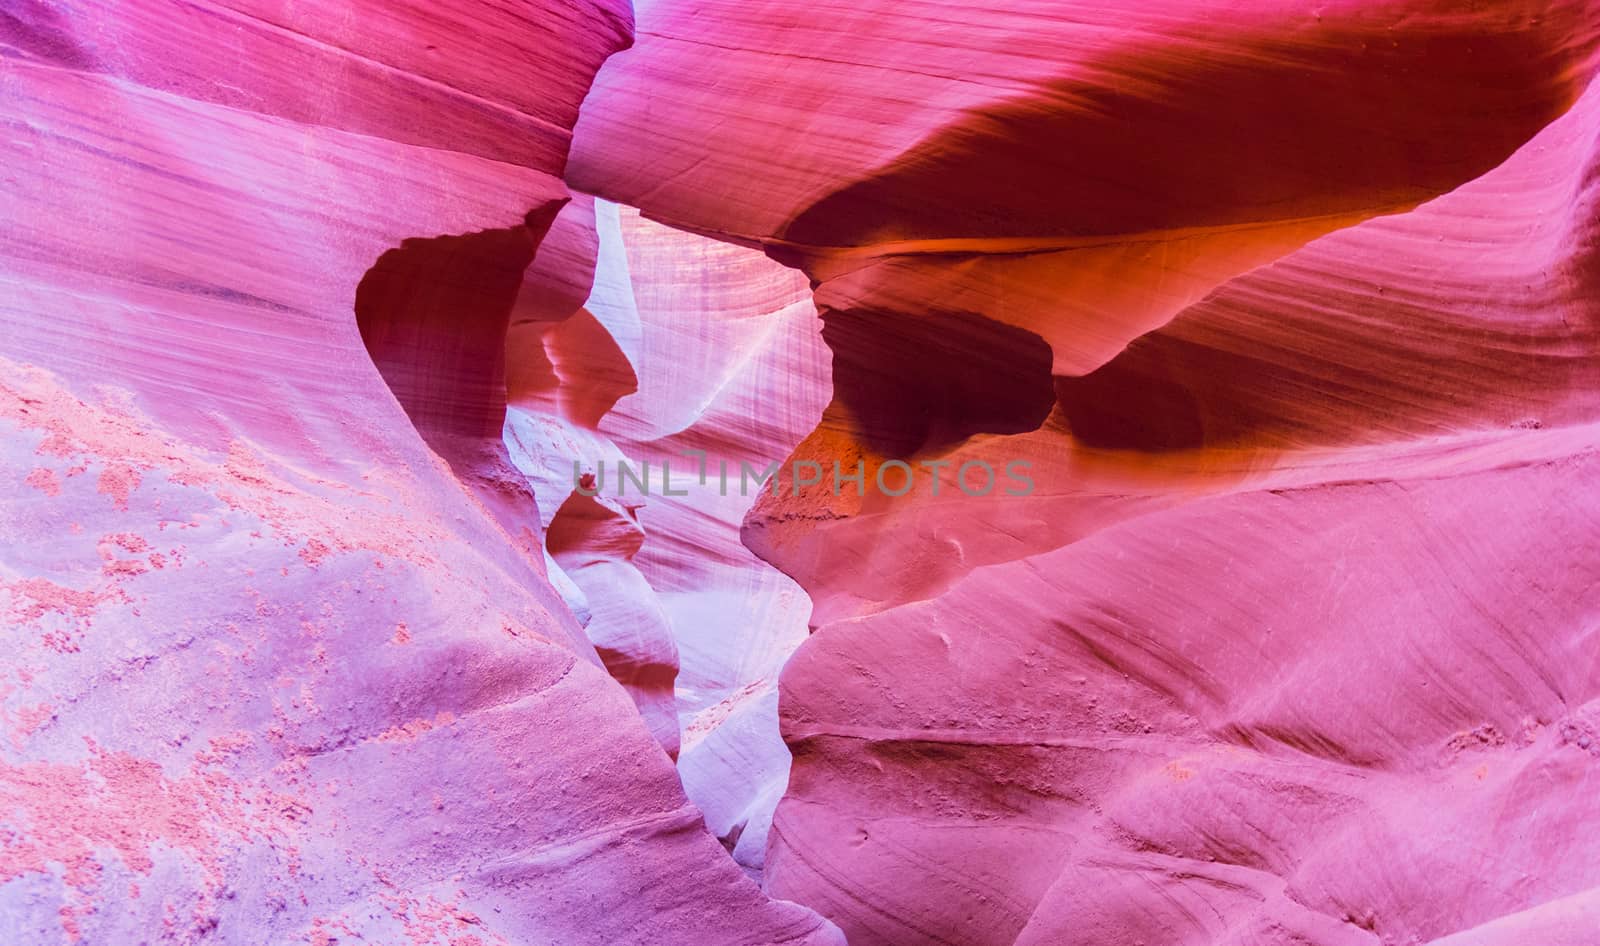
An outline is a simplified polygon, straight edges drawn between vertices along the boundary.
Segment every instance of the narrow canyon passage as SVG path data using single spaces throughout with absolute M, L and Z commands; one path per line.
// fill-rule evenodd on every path
M 0 9 L 0 404 L 0 530 L 0 946 L 1600 946 L 1600 21 L 1599 0 L 323 0 L 9 0 Z
M 689 796 L 741 866 L 759 876 L 773 808 L 787 780 L 788 756 L 777 730 L 777 672 L 806 634 L 810 605 L 802 589 L 742 546 L 738 527 L 759 486 L 723 488 L 717 470 L 746 464 L 760 470 L 782 460 L 816 423 L 829 390 L 829 361 L 805 277 L 750 250 L 654 224 L 630 209 L 597 200 L 592 213 L 573 212 L 595 231 L 595 285 L 572 315 L 557 325 L 520 307 L 514 315 L 507 350 L 532 353 L 541 347 L 550 370 L 513 369 L 506 437 L 515 463 L 528 474 L 548 518 L 552 575 L 576 611 L 588 611 L 588 634 L 635 695 L 663 745 L 681 748 L 677 765 Z M 600 474 L 610 468 L 596 497 L 575 492 L 574 473 Z M 642 475 L 650 495 L 621 480 L 621 464 Z M 638 675 L 637 667 L 657 667 L 654 684 Z
M 804 277 L 752 251 L 650 223 L 630 209 L 581 197 L 508 230 L 408 241 L 383 256 L 362 280 L 355 315 L 370 355 L 419 432 L 559 591 L 611 675 L 626 687 L 658 743 L 676 759 L 686 791 L 741 866 L 759 878 L 773 809 L 787 781 L 788 757 L 777 728 L 777 676 L 784 660 L 806 635 L 810 604 L 803 591 L 740 544 L 739 525 L 765 483 L 725 481 L 727 467 L 766 470 L 782 460 L 817 422 L 829 389 L 828 353 Z M 583 473 L 602 477 L 589 496 L 578 488 Z M 620 480 L 623 467 L 643 483 Z

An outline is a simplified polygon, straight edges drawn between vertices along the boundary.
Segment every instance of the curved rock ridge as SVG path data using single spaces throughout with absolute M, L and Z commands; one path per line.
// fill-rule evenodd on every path
M 1410 944 L 1589 942 L 1595 853 L 1587 840 L 1600 668 L 1589 652 L 1600 608 L 1596 526 L 1596 153 L 1600 91 L 1591 86 L 1597 17 L 1593 4 L 1162 4 L 1115 10 L 1078 5 L 846 4 L 821 17 L 792 3 L 660 3 L 641 10 L 637 45 L 605 66 L 580 119 L 568 180 L 667 222 L 760 248 L 810 275 L 834 361 L 834 402 L 745 521 L 744 542 L 807 589 L 815 631 L 782 672 L 779 715 L 795 764 L 768 843 L 767 890 L 813 906 L 862 944 Z M 1004 471 L 1023 462 L 1029 489 L 967 495 L 963 469 Z M 903 462 L 915 479 L 903 496 L 876 476 Z M 833 465 L 872 485 L 829 490 Z M 820 486 L 801 482 L 800 463 L 824 471 Z
M 0 468 L 14 489 L 1 511 L 0 602 L 7 639 L 0 675 L 0 937 L 21 944 L 405 942 L 457 946 L 522 943 L 841 944 L 838 932 L 810 910 L 767 899 L 718 845 L 623 690 L 606 675 L 579 624 L 510 527 L 538 523 L 538 512 L 509 495 L 503 510 L 471 475 L 499 435 L 495 329 L 514 307 L 518 275 L 569 193 L 559 179 L 570 121 L 600 59 L 627 41 L 627 8 L 591 3 L 293 4 L 22 2 L 0 15 L 5 219 L 0 225 Z M 572 242 L 556 233 L 551 260 Z M 588 286 L 580 267 L 562 281 Z
M 1151 0 L 978 0 L 435 0 L 15 0 L 0 11 L 0 473 L 11 486 L 0 520 L 0 943 L 894 946 L 1591 946 L 1600 943 L 1600 655 L 1600 5 L 1590 0 Z
M 462 152 L 559 174 L 565 162 L 578 109 L 601 62 L 632 39 L 632 10 L 617 0 L 491 0 L 429 4 L 420 0 L 336 0 L 322 4 L 279 0 L 77 0 L 70 4 L 18 0 L 0 21 L 0 40 L 11 57 L 127 80 L 189 99 L 426 148 Z
M 474 494 L 536 568 L 541 568 L 540 525 L 534 496 L 522 474 L 513 467 L 503 438 L 507 402 L 506 359 L 510 313 L 529 265 L 563 205 L 559 201 L 530 212 L 521 226 L 427 239 L 410 239 L 383 254 L 357 285 L 354 310 L 364 346 L 419 434 Z
M 1366 221 L 1232 280 L 1087 376 L 1055 378 L 1055 408 L 1037 432 L 981 434 L 909 457 L 947 462 L 939 498 L 926 478 L 907 496 L 806 493 L 764 497 L 745 525 L 746 543 L 800 581 L 813 598 L 815 632 L 784 671 L 779 706 L 795 765 L 768 850 L 767 889 L 818 908 L 858 944 L 1437 944 L 1589 943 L 1596 856 L 1583 828 L 1598 815 L 1585 783 L 1600 758 L 1594 717 L 1600 674 L 1590 646 L 1600 612 L 1600 555 L 1588 537 L 1597 527 L 1597 190 L 1600 84 L 1493 171 L 1409 212 Z M 847 404 L 838 398 L 794 459 L 866 461 L 870 473 L 891 458 Z M 954 476 L 963 463 L 1031 462 L 1028 496 L 966 496 Z M 854 334 L 835 366 L 887 357 Z
M 1586 82 L 1596 42 L 1597 14 L 1590 3 L 1507 0 L 1462 8 L 1444 2 L 1238 3 L 1206 0 L 1113 7 L 1092 3 L 955 4 L 939 0 L 802 5 L 789 0 L 667 1 L 640 11 L 637 44 L 603 68 L 578 125 L 568 176 L 575 186 L 637 207 L 658 220 L 762 247 L 813 276 L 820 307 L 913 317 L 982 315 L 1039 334 L 1052 346 L 1057 374 L 1086 374 L 1230 278 L 1367 217 L 1406 209 L 1486 172 L 1571 103 Z
M 762 497 L 746 528 L 746 542 L 806 585 L 818 607 L 813 623 L 922 597 L 955 573 L 1079 539 L 1113 521 L 1144 514 L 1197 492 L 1301 487 L 1321 482 L 1447 473 L 1454 463 L 1497 463 L 1526 450 L 1529 461 L 1571 448 L 1597 414 L 1595 280 L 1595 147 L 1600 130 L 1600 91 L 1592 87 L 1576 107 L 1493 172 L 1411 213 L 1368 221 L 1231 282 L 1093 374 L 1054 380 L 1055 402 L 1049 419 L 1035 432 L 1000 438 L 982 436 L 922 455 L 919 462 L 944 462 L 941 495 L 934 498 L 930 471 L 919 465 L 916 489 L 904 497 L 818 489 Z M 886 457 L 841 398 L 793 458 L 874 466 Z M 953 482 L 961 465 L 981 459 L 997 469 L 1012 461 L 1028 462 L 1036 488 L 1030 497 L 968 497 Z M 836 553 L 848 531 L 872 536 L 873 570 L 863 571 Z M 887 353 L 860 344 L 835 356 L 837 367 L 881 361 Z M 871 596 L 842 604 L 851 587 L 872 590 Z M 1029 346 L 1010 346 L 1013 366 Z M 894 524 L 903 515 L 919 524 L 907 530 Z M 898 567 L 914 554 L 917 569 Z M 961 534 L 975 524 L 984 535 Z

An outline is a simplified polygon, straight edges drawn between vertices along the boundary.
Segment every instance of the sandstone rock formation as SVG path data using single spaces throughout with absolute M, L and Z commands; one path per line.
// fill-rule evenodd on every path
M 569 599 L 614 675 L 630 687 L 662 745 L 687 752 L 680 766 L 687 792 L 744 868 L 760 870 L 772 810 L 786 783 L 789 757 L 777 733 L 776 683 L 781 664 L 806 635 L 809 604 L 793 583 L 740 544 L 740 522 L 762 485 L 740 473 L 767 469 L 782 460 L 816 423 L 829 396 L 827 354 L 805 278 L 757 252 L 668 228 L 602 200 L 593 211 L 574 204 L 558 220 L 556 234 L 586 232 L 595 286 L 581 308 L 569 293 L 552 307 L 530 289 L 551 266 L 541 256 L 515 309 L 508 346 L 518 366 L 510 384 L 512 458 L 527 475 L 547 516 L 546 547 L 555 559 L 557 580 L 570 575 Z
M 1589 3 L 1500 0 L 1463 10 L 1440 0 L 1353 0 L 1345 2 L 1194 0 L 1127 6 L 1056 0 L 1017 4 L 954 5 L 936 0 L 838 4 L 821 17 L 799 2 L 665 1 L 642 8 L 639 43 L 603 70 L 581 116 L 568 176 L 575 186 L 637 207 L 667 223 L 764 247 L 821 281 L 816 300 L 823 310 L 917 318 L 979 316 L 1034 332 L 1050 344 L 1057 374 L 1085 374 L 1229 278 L 1364 217 L 1411 207 L 1489 170 L 1569 105 L 1586 83 L 1594 50 L 1594 12 Z
M 1594 943 L 1594 871 L 1593 720 L 1600 670 L 1590 652 L 1600 594 L 1595 496 L 1596 272 L 1594 8 L 1585 4 L 1169 4 L 1132 10 L 1059 3 L 985 10 L 931 3 L 849 4 L 824 22 L 789 4 L 663 4 L 642 9 L 637 45 L 605 67 L 581 117 L 569 179 L 663 221 L 761 248 L 811 274 L 833 357 L 834 403 L 792 460 L 874 473 L 897 458 L 917 468 L 914 490 L 803 488 L 793 475 L 746 520 L 745 543 L 798 580 L 813 598 L 816 631 L 784 669 L 780 707 L 795 765 L 765 864 L 768 890 L 816 907 L 858 944 Z M 973 463 L 1027 462 L 1027 494 L 967 496 L 957 477 Z
M 1152 3 L 726 0 L 348 0 L 311 4 L 245 0 L 17 1 L 1 9 L 0 468 L 13 488 L 0 506 L 0 942 L 732 946 L 1594 946 L 1600 942 L 1600 657 L 1600 80 L 1600 7 L 1590 0 L 1161 0 Z
M 769 901 L 715 842 L 623 691 L 608 679 L 577 621 L 544 576 L 537 514 L 498 437 L 505 397 L 497 355 L 522 272 L 569 193 L 559 178 L 576 110 L 601 59 L 630 40 L 630 11 L 608 3 L 296 4 L 141 2 L 9 5 L 0 19 L 0 107 L 6 112 L 0 401 L 6 498 L 0 590 L 8 653 L 0 670 L 0 939 L 8 943 L 671 943 L 840 942 L 810 910 Z

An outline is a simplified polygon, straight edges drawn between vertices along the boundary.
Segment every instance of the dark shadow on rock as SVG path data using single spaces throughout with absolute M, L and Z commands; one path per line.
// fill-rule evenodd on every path
M 843 420 L 868 447 L 890 457 L 909 457 L 922 450 L 940 450 L 980 433 L 1009 434 L 1035 430 L 1047 419 L 1055 399 L 1051 375 L 1052 351 L 1037 334 L 966 312 L 912 316 L 890 313 L 824 310 L 822 336 L 833 353 L 834 403 L 850 415 Z
M 528 214 L 523 225 L 460 235 L 410 239 L 383 254 L 357 287 L 355 313 L 360 335 L 374 363 L 424 441 L 451 465 L 457 477 L 488 509 L 542 574 L 537 505 L 525 478 L 511 463 L 502 437 L 506 408 L 506 339 L 510 314 L 529 263 L 564 202 L 552 202 Z

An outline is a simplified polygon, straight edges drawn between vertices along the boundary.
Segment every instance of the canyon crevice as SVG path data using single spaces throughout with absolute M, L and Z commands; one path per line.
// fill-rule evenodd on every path
M 331 0 L 17 0 L 0 8 L 0 433 L 0 616 L 0 941 L 28 946 L 154 944 L 492 946 L 1598 946 L 1600 933 L 1600 279 L 1600 6 L 1589 0 L 1161 0 L 1155 3 L 727 0 Z

